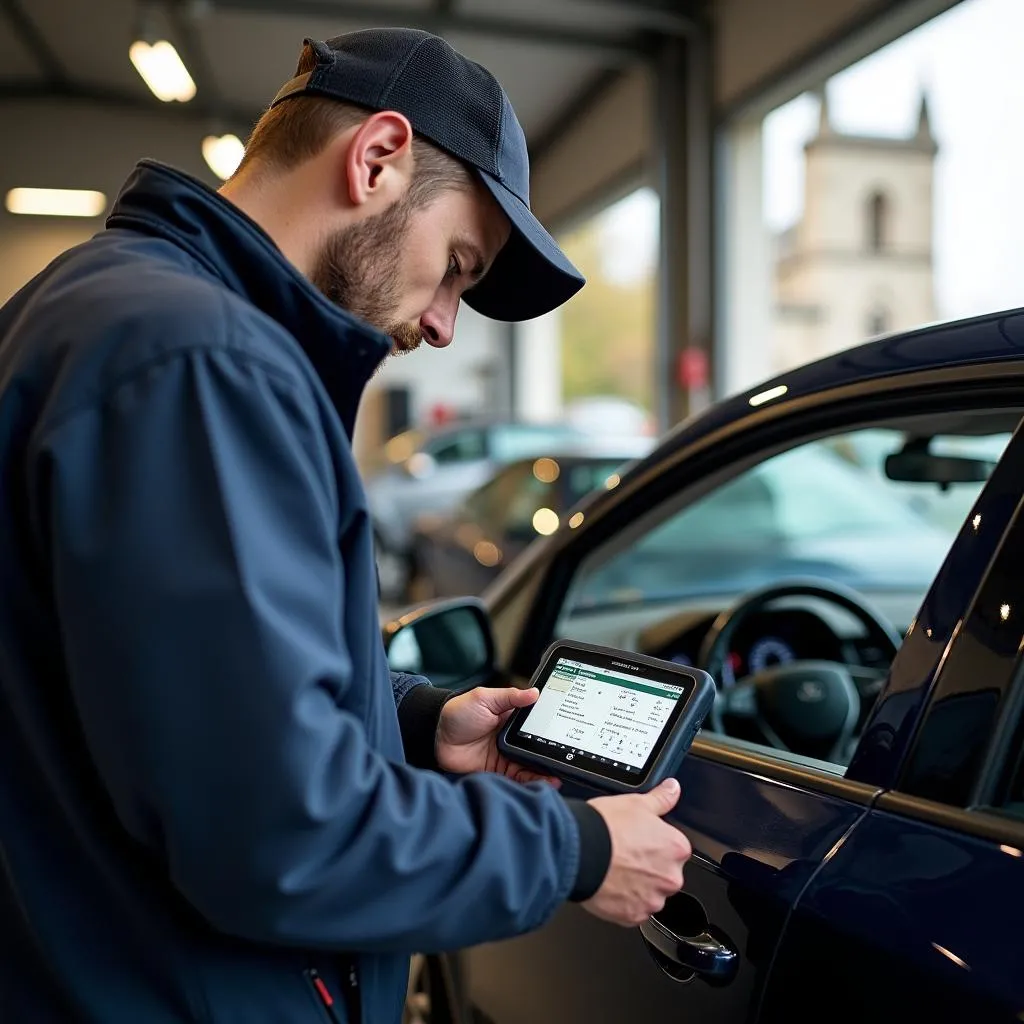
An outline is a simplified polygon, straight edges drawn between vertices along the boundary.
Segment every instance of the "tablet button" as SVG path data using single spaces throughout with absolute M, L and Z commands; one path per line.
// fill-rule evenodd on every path
M 566 754 L 566 760 L 572 760 L 574 757 L 574 753 L 570 752 Z

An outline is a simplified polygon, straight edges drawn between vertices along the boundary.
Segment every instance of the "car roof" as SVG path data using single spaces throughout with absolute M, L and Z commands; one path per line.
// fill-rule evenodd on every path
M 760 406 L 758 398 L 763 396 L 766 403 L 778 390 L 778 404 L 869 381 L 934 370 L 1006 364 L 1008 370 L 1024 370 L 1024 307 L 977 317 L 928 325 L 909 332 L 890 335 L 834 354 L 785 372 L 713 405 L 703 413 L 682 422 L 665 434 L 656 448 L 641 462 L 645 468 L 664 459 L 667 455 L 705 435 L 756 414 Z

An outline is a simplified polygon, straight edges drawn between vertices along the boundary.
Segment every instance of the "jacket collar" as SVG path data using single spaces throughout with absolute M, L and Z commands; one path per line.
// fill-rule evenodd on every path
M 329 302 L 284 256 L 267 233 L 237 207 L 195 178 L 156 161 L 141 160 L 125 183 L 108 217 L 107 226 L 142 231 L 169 239 L 189 253 L 232 290 L 281 325 L 305 351 L 330 396 L 350 438 L 363 389 L 391 348 L 387 336 Z

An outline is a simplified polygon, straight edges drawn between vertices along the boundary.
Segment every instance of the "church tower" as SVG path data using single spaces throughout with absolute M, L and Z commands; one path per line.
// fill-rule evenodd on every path
M 927 96 L 922 96 L 915 132 L 906 138 L 847 135 L 836 130 L 830 121 L 827 97 L 821 90 L 818 133 L 805 144 L 805 199 L 802 220 L 777 240 L 775 365 L 779 371 L 850 347 L 880 334 L 912 328 L 936 320 L 933 280 L 933 170 L 938 147 L 931 128 Z

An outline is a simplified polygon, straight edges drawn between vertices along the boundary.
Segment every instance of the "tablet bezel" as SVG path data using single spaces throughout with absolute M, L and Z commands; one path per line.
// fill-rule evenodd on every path
M 542 691 L 561 659 L 577 661 L 601 670 L 626 673 L 638 681 L 682 687 L 683 691 L 643 766 L 633 771 L 628 763 L 617 767 L 614 760 L 584 750 L 524 736 L 522 729 L 534 706 L 518 709 L 511 718 L 503 737 L 507 755 L 515 759 L 516 755 L 534 764 L 549 765 L 552 773 L 567 772 L 574 776 L 593 776 L 596 785 L 600 782 L 630 789 L 643 789 L 661 761 L 681 719 L 692 704 L 699 688 L 698 674 L 686 667 L 629 652 L 564 640 L 550 647 L 530 684 Z

